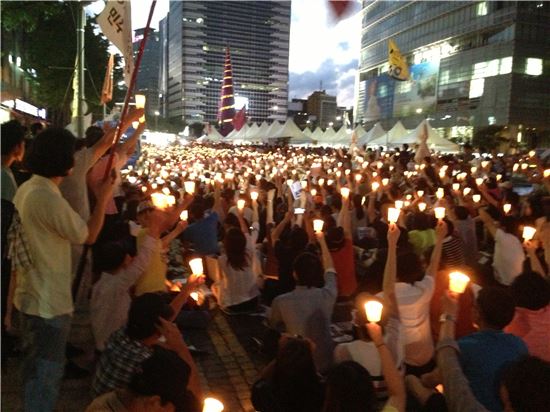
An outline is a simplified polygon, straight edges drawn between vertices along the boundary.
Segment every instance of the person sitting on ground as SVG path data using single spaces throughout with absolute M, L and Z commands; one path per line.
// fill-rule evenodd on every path
M 197 412 L 201 410 L 198 400 L 188 388 L 192 369 L 176 352 L 156 346 L 150 358 L 144 360 L 132 378 L 127 388 L 119 389 L 104 394 L 94 400 L 87 408 L 85 412 L 102 412 L 109 411 L 116 412 L 139 411 L 162 412 L 176 411 Z
M 253 199 L 252 204 L 252 213 L 251 232 L 244 216 L 244 209 L 237 209 L 237 216 L 240 227 L 228 229 L 223 241 L 224 249 L 222 254 L 218 261 L 219 272 L 215 275 L 212 290 L 223 310 L 229 313 L 243 313 L 253 311 L 257 308 L 258 304 L 260 273 L 261 269 L 256 256 L 256 243 L 259 228 L 258 217 L 258 203 Z
M 276 358 L 261 372 L 260 379 L 255 382 L 251 390 L 251 397 L 254 408 L 260 412 L 318 412 L 323 404 L 324 390 L 313 360 L 312 353 L 314 344 L 309 340 L 298 337 L 291 337 L 283 335 L 279 341 L 279 348 Z
M 296 282 L 296 288 L 291 292 L 278 296 L 273 300 L 269 320 L 269 324 L 275 329 L 289 333 L 303 336 L 312 340 L 315 345 L 314 358 L 317 369 L 321 373 L 327 370 L 332 363 L 333 344 L 330 332 L 330 325 L 337 294 L 336 275 L 331 255 L 326 244 L 323 232 L 315 232 L 316 236 L 321 248 L 322 263 L 317 255 L 305 252 L 297 257 L 294 263 L 294 274 Z M 321 288 L 316 287 L 324 271 L 325 285 Z
M 173 351 L 191 367 L 191 373 L 189 390 L 199 399 L 201 398 L 199 380 L 196 368 L 188 348 L 177 326 L 171 322 L 177 314 L 187 299 L 188 295 L 180 293 L 169 305 L 167 301 L 167 295 L 159 293 L 147 293 L 134 299 L 130 308 L 127 325 L 111 335 L 101 356 L 92 385 L 92 391 L 96 397 L 110 391 L 123 388 L 130 383 L 135 373 L 139 370 L 141 362 L 151 357 L 157 344 Z M 165 337 L 163 342 L 161 336 Z
M 502 331 L 512 320 L 515 308 L 512 296 L 507 290 L 499 286 L 494 286 L 480 289 L 473 310 L 474 321 L 479 327 L 479 331 L 458 340 L 457 344 L 460 351 L 459 359 L 462 370 L 476 399 L 490 411 L 500 411 L 503 407 L 498 392 L 498 381 L 502 372 L 506 366 L 518 360 L 529 353 L 527 347 L 521 338 Z M 438 368 L 432 372 L 421 377 L 423 384 L 428 387 L 433 387 L 442 382 Z M 446 321 L 448 313 L 443 310 L 442 321 Z M 456 311 L 452 312 L 451 321 L 456 322 Z

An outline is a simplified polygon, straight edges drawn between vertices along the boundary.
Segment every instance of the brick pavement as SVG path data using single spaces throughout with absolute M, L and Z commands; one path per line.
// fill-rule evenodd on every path
M 225 405 L 225 411 L 234 412 L 254 412 L 250 399 L 250 386 L 255 380 L 260 370 L 265 366 L 266 360 L 254 350 L 250 337 L 260 335 L 262 331 L 261 318 L 250 316 L 227 316 L 216 309 L 207 330 L 190 330 L 185 332 L 186 342 L 208 353 L 195 356 L 205 394 L 220 399 Z M 57 410 L 61 412 L 82 412 L 91 400 L 89 392 L 91 378 L 79 380 L 65 380 L 62 385 Z M 2 369 L 1 410 L 7 412 L 22 411 L 22 405 L 20 397 L 21 381 L 18 373 L 19 359 L 10 359 L 5 370 Z M 76 360 L 78 364 L 89 369 L 93 368 L 93 340 L 90 329 L 88 313 L 84 311 L 76 313 L 70 340 L 74 344 L 85 349 L 87 353 Z

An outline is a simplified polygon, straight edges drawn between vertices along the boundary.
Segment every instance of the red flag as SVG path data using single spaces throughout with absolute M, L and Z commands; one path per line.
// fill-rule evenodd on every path
M 103 105 L 107 103 L 112 100 L 113 90 L 113 79 L 112 74 L 114 63 L 114 55 L 110 54 L 104 81 L 101 95 L 100 104 Z
M 335 15 L 336 19 L 338 19 L 342 18 L 344 14 L 346 14 L 352 5 L 353 2 L 348 0 L 330 0 L 328 1 L 330 8 Z
M 243 127 L 246 122 L 246 107 L 244 104 L 242 108 L 234 117 L 233 120 L 233 124 L 234 128 L 238 131 L 239 130 Z

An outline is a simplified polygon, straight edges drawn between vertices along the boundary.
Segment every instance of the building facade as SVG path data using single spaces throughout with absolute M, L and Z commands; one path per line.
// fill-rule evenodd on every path
M 155 116 L 160 109 L 159 88 L 159 76 L 161 52 L 161 46 L 159 33 L 150 27 L 147 40 L 138 73 L 135 88 L 136 92 L 143 93 L 146 97 L 146 112 L 149 117 Z M 134 54 L 137 54 L 142 39 L 145 32 L 144 28 L 135 30 L 135 35 L 133 44 Z
M 414 1 L 364 1 L 362 12 L 362 31 L 360 63 L 356 83 L 356 100 L 354 116 L 357 122 L 371 124 L 380 120 L 385 128 L 391 127 L 399 118 L 407 128 L 413 128 L 426 117 L 447 137 L 469 138 L 475 128 L 497 125 L 509 128 L 511 137 L 521 140 L 521 131 L 550 129 L 550 3 L 541 1 L 529 2 L 512 1 L 450 2 Z M 390 38 L 395 40 L 401 52 L 407 59 L 411 75 L 411 81 L 396 82 L 387 75 L 388 42 Z
M 255 122 L 266 120 L 285 120 L 287 112 L 290 5 L 290 1 L 245 1 L 241 2 L 225 1 L 185 1 L 170 3 L 169 15 L 160 23 L 161 51 L 161 69 L 159 77 L 161 98 L 161 112 L 169 119 L 179 119 L 188 123 L 197 122 L 216 122 L 223 76 L 225 49 L 230 47 L 233 69 L 233 80 L 235 87 L 235 109 L 239 110 L 246 105 L 248 119 Z
M 325 90 L 314 91 L 308 98 L 306 104 L 307 112 L 312 120 L 315 121 L 315 125 L 319 126 L 323 129 L 334 125 L 337 120 L 337 107 L 336 96 L 331 96 L 326 94 Z

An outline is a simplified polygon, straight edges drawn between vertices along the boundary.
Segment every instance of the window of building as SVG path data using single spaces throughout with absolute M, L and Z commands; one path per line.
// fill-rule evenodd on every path
M 536 58 L 526 58 L 525 74 L 534 76 L 538 76 L 542 74 L 543 70 L 543 63 L 542 59 Z
M 488 11 L 488 6 L 486 1 L 484 1 L 477 4 L 477 16 L 483 16 L 487 15 Z
M 443 70 L 440 75 L 440 84 L 443 85 L 448 84 L 449 82 L 449 70 Z
M 500 59 L 500 68 L 499 73 L 500 75 L 507 74 L 511 73 L 512 69 L 513 59 L 512 57 L 507 57 Z
M 485 75 L 487 67 L 487 62 L 480 62 L 474 64 L 473 71 L 472 79 L 481 79 L 485 77 Z
M 499 74 L 499 59 L 495 59 L 488 62 L 487 61 L 487 66 L 486 68 L 484 77 L 488 77 L 495 76 Z
M 480 78 L 478 79 L 472 79 L 470 82 L 469 98 L 471 99 L 480 97 L 483 95 L 484 89 L 484 78 Z

